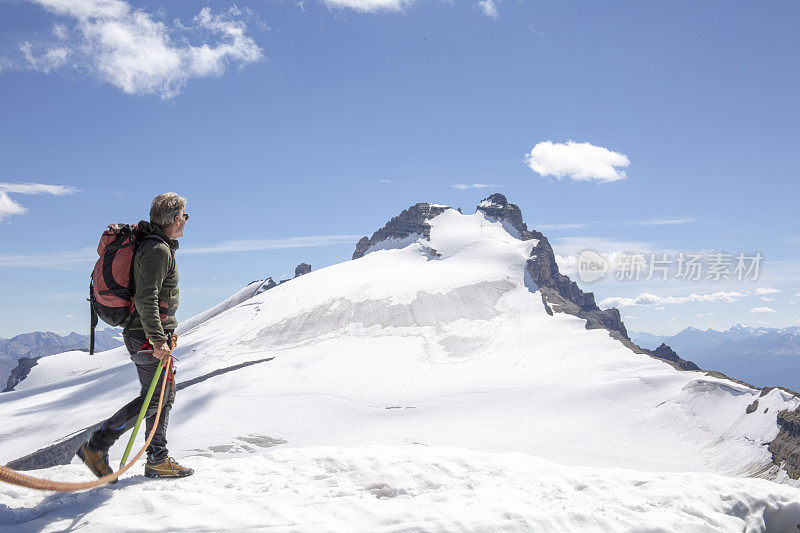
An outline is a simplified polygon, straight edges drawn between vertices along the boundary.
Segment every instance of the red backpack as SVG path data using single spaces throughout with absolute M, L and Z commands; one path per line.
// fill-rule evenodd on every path
M 89 303 L 91 311 L 90 344 L 90 355 L 94 352 L 95 329 L 99 318 L 112 326 L 119 326 L 135 311 L 134 300 L 135 289 L 133 271 L 133 260 L 139 245 L 143 240 L 152 238 L 165 242 L 164 239 L 154 234 L 147 234 L 135 225 L 119 224 L 111 224 L 102 235 L 97 249 L 99 257 L 91 275 Z

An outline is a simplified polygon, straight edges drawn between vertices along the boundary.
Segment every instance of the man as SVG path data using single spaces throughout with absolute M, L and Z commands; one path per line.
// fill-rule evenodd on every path
M 182 237 L 189 216 L 185 211 L 186 199 L 174 193 L 164 193 L 152 200 L 149 223 L 142 220 L 137 227 L 153 237 L 140 240 L 133 262 L 133 272 L 135 284 L 134 311 L 124 324 L 123 336 L 126 348 L 136 366 L 141 387 L 141 393 L 106 421 L 76 453 L 98 478 L 113 473 L 108 462 L 108 450 L 120 436 L 134 425 L 160 360 L 170 357 L 170 345 L 172 334 L 177 324 L 175 313 L 178 307 L 178 275 L 175 260 L 175 251 L 178 247 L 177 239 Z M 153 438 L 147 450 L 146 477 L 185 477 L 193 474 L 193 470 L 180 465 L 168 455 L 166 433 L 170 409 L 175 399 L 175 383 L 172 375 L 169 375 L 160 419 Z M 146 436 L 151 433 L 164 378 L 159 380 L 146 413 Z

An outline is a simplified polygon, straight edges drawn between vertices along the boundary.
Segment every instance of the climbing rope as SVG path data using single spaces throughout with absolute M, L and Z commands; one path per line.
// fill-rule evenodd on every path
M 0 466 L 0 481 L 15 485 L 33 489 L 60 492 L 71 492 L 88 489 L 106 484 L 115 481 L 132 466 L 142 455 L 150 444 L 155 434 L 161 414 L 165 389 L 167 388 L 167 379 L 169 375 L 172 356 L 170 350 L 170 355 L 167 359 L 158 405 L 152 429 L 144 445 L 129 463 L 120 468 L 117 472 L 104 476 L 92 481 L 74 483 L 60 482 L 44 479 L 36 478 L 22 474 L 4 466 Z

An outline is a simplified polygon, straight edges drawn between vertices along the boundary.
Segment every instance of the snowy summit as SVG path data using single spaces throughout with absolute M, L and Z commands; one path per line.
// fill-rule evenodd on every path
M 632 344 L 616 309 L 603 310 L 569 278 L 559 273 L 547 237 L 525 225 L 518 207 L 494 193 L 471 215 L 439 204 L 416 204 L 358 243 L 352 260 L 308 273 L 281 284 L 253 284 L 219 306 L 185 322 L 179 332 L 177 381 L 183 385 L 171 416 L 170 450 L 196 468 L 195 476 L 174 483 L 147 481 L 135 468 L 116 485 L 70 495 L 48 495 L 6 485 L 0 487 L 0 531 L 46 531 L 85 527 L 94 532 L 124 527 L 125 518 L 147 510 L 149 520 L 163 530 L 392 531 L 796 531 L 800 512 L 796 427 L 787 422 L 800 401 L 790 390 L 754 388 L 721 375 L 686 369 L 688 361 L 663 359 Z M 121 398 L 137 394 L 127 353 L 122 347 L 92 357 L 76 351 L 42 359 L 15 391 L 0 395 L 1 462 L 35 470 L 32 475 L 63 480 L 87 479 L 91 474 L 71 456 L 89 429 L 116 410 Z M 126 438 L 111 449 L 112 464 L 122 456 Z

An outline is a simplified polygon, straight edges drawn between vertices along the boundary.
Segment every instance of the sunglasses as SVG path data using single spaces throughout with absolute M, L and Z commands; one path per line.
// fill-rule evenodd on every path
M 185 219 L 183 220 L 188 220 L 189 218 L 189 214 L 187 213 L 185 213 L 181 216 Z

